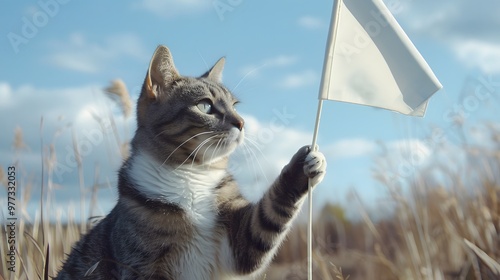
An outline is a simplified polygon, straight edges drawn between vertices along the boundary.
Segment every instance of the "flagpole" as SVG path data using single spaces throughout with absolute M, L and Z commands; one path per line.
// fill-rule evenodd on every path
M 337 31 L 337 27 L 340 13 L 340 7 L 342 0 L 335 0 L 332 10 L 330 28 L 328 36 L 323 67 L 323 71 L 321 80 L 318 105 L 314 130 L 311 148 L 311 150 L 316 150 L 316 146 L 321 116 L 324 97 L 326 96 L 329 91 L 332 64 L 334 49 L 334 45 Z M 313 204 L 312 191 L 314 186 L 311 184 L 311 180 L 309 180 L 308 187 L 308 220 L 307 241 L 308 263 L 308 280 L 313 280 L 312 272 L 313 268 L 312 247 L 313 235 L 312 237 L 313 209 Z
M 312 194 L 313 186 L 310 179 L 308 185 L 308 220 L 307 241 L 308 263 L 308 280 L 312 280 L 312 239 L 313 208 L 313 201 Z M 318 104 L 316 119 L 311 148 L 311 150 L 316 150 L 317 137 L 319 129 L 320 122 L 323 103 L 323 99 L 319 99 Z

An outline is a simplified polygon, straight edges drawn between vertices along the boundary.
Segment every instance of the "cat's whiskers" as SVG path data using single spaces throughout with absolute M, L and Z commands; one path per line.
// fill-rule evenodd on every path
M 194 161 L 199 150 L 201 150 L 202 147 L 209 142 L 214 138 L 218 136 L 218 134 L 211 136 L 201 142 L 186 158 L 179 166 L 174 169 L 176 170 L 182 166 L 188 161 L 190 157 L 194 155 L 193 160 Z
M 156 134 L 153 138 L 154 139 L 155 139 L 162 134 L 166 132 L 168 132 L 168 130 L 162 130 L 162 131 Z
M 252 73 L 266 66 L 266 63 L 265 63 L 258 67 L 255 67 L 255 68 L 249 71 L 244 75 L 234 88 L 232 89 L 233 91 L 237 89 L 240 84 L 247 78 L 247 76 L 251 75 Z
M 234 140 L 230 140 L 229 138 L 229 134 L 227 133 L 223 133 L 225 134 L 221 134 L 221 138 L 217 143 L 217 144 L 212 153 L 211 158 L 207 167 L 208 168 L 210 168 L 212 163 L 215 161 L 213 160 L 216 154 L 217 155 L 219 150 L 222 149 L 228 149 L 228 145 Z M 205 152 L 206 153 L 207 149 Z M 204 156 L 205 158 L 205 153 Z
M 266 157 L 264 153 L 263 153 L 261 149 L 258 141 L 251 138 L 255 135 L 249 134 L 247 134 L 247 137 L 245 139 L 245 144 L 249 144 L 253 145 L 250 147 L 257 149 L 264 158 Z M 267 158 L 266 159 L 267 161 Z
M 220 138 L 217 142 L 213 142 L 207 147 L 203 153 L 202 157 L 202 161 L 203 163 L 207 162 L 205 160 L 207 151 L 215 144 L 219 142 L 220 140 Z M 193 158 L 192 165 L 193 166 L 194 164 L 194 160 Z M 210 165 L 207 166 L 210 167 Z
M 247 150 L 253 157 L 259 168 L 266 182 L 269 182 L 269 179 L 268 179 L 260 161 L 256 154 L 253 150 L 252 148 L 253 148 L 257 149 L 264 158 L 266 161 L 267 159 L 262 151 L 258 145 L 255 141 L 249 138 L 246 138 L 247 141 L 244 142 L 243 145 Z M 254 165 L 255 174 L 256 173 L 257 173 L 257 170 Z M 252 143 L 252 146 L 248 145 Z M 248 160 L 250 159 L 246 158 L 248 162 Z M 257 174 L 256 175 L 257 178 Z
M 254 160 L 249 159 L 247 155 L 248 154 L 252 155 L 251 151 L 249 151 L 249 148 L 247 144 L 245 143 L 244 143 L 241 145 L 244 150 L 242 153 L 244 157 L 246 163 L 249 169 L 251 168 L 252 169 L 254 174 L 254 178 L 257 178 L 258 174 L 257 173 L 257 169 Z M 256 158 L 255 160 L 257 160 Z
M 203 162 L 205 162 L 205 157 L 206 153 L 211 146 L 216 143 L 217 143 L 215 148 L 213 150 L 207 165 L 206 166 L 207 169 L 210 169 L 212 163 L 214 158 L 214 156 L 220 143 L 223 139 L 224 138 L 220 138 L 217 142 L 212 143 L 205 151 L 203 155 Z
M 210 162 L 212 162 L 216 154 L 218 154 L 218 149 L 221 147 L 219 146 L 224 139 L 226 139 L 226 136 L 222 135 L 220 136 L 222 136 L 217 143 L 217 144 L 212 152 L 211 159 L 210 157 Z
M 196 158 L 197 154 L 206 143 L 210 142 L 211 139 L 217 136 L 215 135 L 204 140 L 199 144 L 196 147 L 176 169 L 177 169 L 182 166 L 191 158 L 192 158 L 192 163 L 194 163 L 194 161 Z M 193 164 L 192 165 L 193 167 Z
M 208 131 L 204 132 L 198 133 L 190 137 L 175 148 L 169 155 L 162 163 L 160 166 L 161 168 L 165 164 L 176 151 L 188 142 L 193 139 L 199 136 L 206 134 L 215 133 L 214 131 Z M 160 134 L 163 133 L 162 131 Z M 189 156 L 188 157 L 189 159 Z
M 249 137 L 246 137 L 246 141 L 247 139 L 251 145 L 252 144 L 259 152 L 266 161 L 270 161 L 269 160 L 264 152 L 262 152 L 262 151 L 259 144 L 256 140 L 252 139 L 252 134 L 249 135 Z

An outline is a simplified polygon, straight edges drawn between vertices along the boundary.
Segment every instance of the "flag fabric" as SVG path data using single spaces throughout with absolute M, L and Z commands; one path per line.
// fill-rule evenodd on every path
M 430 68 L 388 9 L 381 0 L 337 0 L 334 9 L 326 53 L 319 99 L 334 100 L 381 108 L 396 111 L 407 115 L 424 116 L 427 105 L 428 99 L 442 87 Z

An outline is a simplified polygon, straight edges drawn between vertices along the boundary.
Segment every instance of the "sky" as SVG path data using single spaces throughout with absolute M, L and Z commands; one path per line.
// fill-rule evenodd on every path
M 126 83 L 135 104 L 152 54 L 159 44 L 168 45 L 180 74 L 188 76 L 200 76 L 221 57 L 226 57 L 223 81 L 242 102 L 237 109 L 246 120 L 247 144 L 234 155 L 232 170 L 242 186 L 242 191 L 251 199 L 257 199 L 298 149 L 311 143 L 317 107 L 317 99 L 332 6 L 332 1 L 195 0 L 91 1 L 57 0 L 5 1 L 0 12 L 0 164 L 4 168 L 15 164 L 19 174 L 18 200 L 32 217 L 39 206 L 41 185 L 50 190 L 50 196 L 42 199 L 50 202 L 50 213 L 65 216 L 91 210 L 80 206 L 83 197 L 90 202 L 90 189 L 95 182 L 99 185 L 97 214 L 106 214 L 116 202 L 116 173 L 121 163 L 119 144 L 133 136 L 136 117 L 125 117 L 118 106 L 102 93 L 112 79 L 120 78 Z M 353 202 L 349 193 L 356 191 L 363 202 L 373 208 L 387 200 L 387 188 L 374 179 L 374 171 L 395 175 L 397 179 L 411 179 L 413 172 L 436 161 L 461 164 L 460 138 L 456 130 L 457 120 L 478 128 L 475 133 L 467 134 L 468 141 L 489 145 L 481 127 L 486 122 L 499 124 L 500 58 L 500 17 L 500 2 L 483 0 L 476 1 L 384 0 L 387 5 L 444 86 L 431 100 L 425 118 L 415 118 L 379 109 L 330 101 L 325 102 L 319 132 L 318 143 L 328 162 L 327 175 L 323 183 L 316 188 L 314 198 L 316 210 L 327 202 L 338 203 L 349 209 Z M 82 153 L 82 167 L 77 166 L 74 156 L 74 139 Z M 13 143 L 16 130 L 22 132 L 24 145 L 16 150 Z M 30 183 L 33 189 L 29 196 L 24 190 Z M 1 192 L 0 201 L 6 201 L 5 192 Z

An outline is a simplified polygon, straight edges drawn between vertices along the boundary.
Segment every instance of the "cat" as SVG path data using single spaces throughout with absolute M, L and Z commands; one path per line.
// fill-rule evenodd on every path
M 131 154 L 121 167 L 118 177 L 119 198 L 116 205 L 109 214 L 77 242 L 55 279 L 179 279 L 192 280 L 215 279 L 253 279 L 261 277 L 290 228 L 292 222 L 298 213 L 308 189 L 308 179 L 315 185 L 323 179 L 326 171 L 326 161 L 323 154 L 307 146 L 300 148 L 260 200 L 256 203 L 250 203 L 241 195 L 236 182 L 227 170 L 228 157 L 244 139 L 244 121 L 234 108 L 238 100 L 221 82 L 225 59 L 221 58 L 208 72 L 197 78 L 179 75 L 169 49 L 160 45 L 153 54 L 137 104 L 137 129 L 131 144 Z

